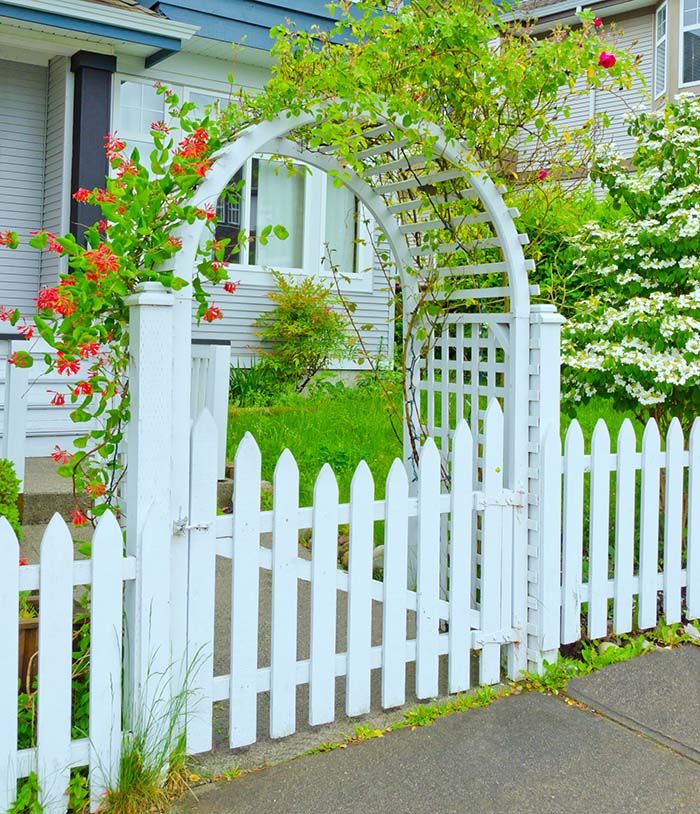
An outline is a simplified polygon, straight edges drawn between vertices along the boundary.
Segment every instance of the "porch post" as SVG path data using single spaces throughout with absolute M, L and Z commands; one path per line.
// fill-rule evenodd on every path
M 528 643 L 528 669 L 541 674 L 545 661 L 556 662 L 560 640 L 561 574 L 561 470 L 560 407 L 561 327 L 564 320 L 552 304 L 532 305 L 530 335 L 530 363 L 532 371 L 530 387 L 535 394 L 531 402 L 530 453 L 530 493 L 532 500 L 530 508 L 529 554 L 528 573 L 533 575 L 528 585 Z
M 171 451 L 172 414 L 172 375 L 174 295 L 158 283 L 141 283 L 134 295 L 128 297 L 130 341 L 129 379 L 131 406 L 131 418 L 127 433 L 126 540 L 127 553 L 137 558 L 137 580 L 127 583 L 126 607 L 127 683 L 133 726 L 146 725 L 149 719 L 163 720 L 163 706 L 168 700 L 171 664 L 170 641 L 170 596 L 169 563 L 172 528 L 170 510 L 172 472 Z

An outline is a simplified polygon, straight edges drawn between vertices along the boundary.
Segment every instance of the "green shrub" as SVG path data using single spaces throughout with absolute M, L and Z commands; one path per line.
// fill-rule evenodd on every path
M 282 397 L 290 388 L 289 384 L 281 380 L 271 365 L 265 360 L 258 360 L 248 367 L 231 367 L 230 371 L 229 392 L 230 401 L 237 407 L 263 407 L 272 405 Z
M 21 530 L 18 505 L 19 491 L 20 482 L 16 475 L 13 463 L 5 459 L 0 459 L 0 516 L 6 518 L 17 535 L 21 540 Z
M 347 317 L 334 309 L 340 306 L 338 298 L 333 296 L 326 285 L 310 277 L 306 277 L 297 281 L 275 272 L 277 288 L 268 295 L 276 306 L 273 310 L 260 316 L 256 321 L 259 337 L 270 346 L 264 352 L 265 366 L 272 370 L 280 382 L 290 385 L 298 392 L 302 392 L 316 373 L 326 368 L 334 361 L 342 361 L 352 354 L 352 345 L 348 333 L 349 325 Z

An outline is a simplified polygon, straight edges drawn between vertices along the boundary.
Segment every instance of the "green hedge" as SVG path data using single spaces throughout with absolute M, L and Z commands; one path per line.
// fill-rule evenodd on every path
M 19 538 L 21 537 L 21 531 L 18 505 L 19 489 L 20 483 L 15 472 L 14 464 L 8 460 L 4 459 L 0 459 L 0 517 L 5 517 Z

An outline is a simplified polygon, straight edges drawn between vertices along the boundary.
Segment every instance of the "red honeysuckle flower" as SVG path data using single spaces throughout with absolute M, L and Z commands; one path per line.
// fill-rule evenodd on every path
M 18 327 L 18 331 L 20 335 L 24 337 L 24 339 L 28 340 L 32 339 L 35 330 L 34 326 L 28 324 L 24 318 L 22 324 Z
M 55 462 L 64 465 L 70 461 L 72 454 L 56 445 L 51 453 L 51 456 Z
M 168 242 L 169 246 L 178 250 L 182 248 L 182 240 L 173 236 L 168 236 Z
M 97 203 L 104 203 L 111 204 L 116 203 L 117 200 L 113 193 L 107 191 L 107 190 L 101 188 L 96 190 L 95 199 Z
M 92 395 L 93 391 L 93 387 L 89 381 L 82 381 L 77 383 L 74 389 L 74 393 L 77 395 Z
M 97 228 L 99 232 L 103 232 L 103 233 L 107 231 L 109 227 L 109 222 L 104 218 L 97 222 Z
M 609 53 L 604 51 L 599 55 L 598 66 L 599 66 L 605 69 L 610 69 L 616 64 L 617 60 L 616 56 L 612 53 Z
M 207 173 L 211 168 L 212 164 L 212 159 L 205 159 L 197 164 L 195 168 L 195 173 L 201 177 L 205 177 Z
M 119 267 L 119 261 L 117 257 L 106 244 L 100 243 L 96 250 L 85 252 L 84 257 L 87 261 L 90 272 L 85 275 L 89 280 L 95 280 L 106 277 L 111 272 L 116 272 Z
M 73 193 L 72 198 L 78 202 L 87 203 L 91 194 L 92 194 L 92 190 L 86 188 L 80 187 L 77 191 Z
M 116 131 L 113 133 L 109 134 L 104 137 L 105 149 L 106 154 L 109 160 L 119 157 L 121 153 L 126 147 L 126 142 L 118 138 Z
M 152 121 L 149 128 L 153 131 L 161 132 L 166 134 L 170 134 L 170 129 L 164 121 L 160 120 L 158 121 Z
M 205 322 L 212 322 L 223 318 L 223 314 L 220 308 L 214 305 L 210 305 L 203 317 Z
M 92 498 L 100 497 L 105 494 L 106 490 L 106 486 L 104 484 L 97 482 L 92 482 L 87 485 L 86 489 L 86 493 Z
M 223 287 L 225 292 L 232 294 L 236 292 L 238 287 L 240 283 L 240 280 L 235 282 L 229 280 L 225 282 Z
M 70 316 L 75 313 L 77 309 L 77 305 L 73 300 L 69 289 L 59 289 L 58 296 L 58 302 L 56 306 L 56 311 L 65 317 Z
M 538 179 L 541 181 L 545 180 L 549 175 L 549 171 L 545 169 L 541 169 L 538 174 Z
M 57 361 L 56 365 L 59 375 L 72 375 L 77 374 L 80 370 L 80 365 L 79 361 L 66 359 L 63 352 L 59 351 L 57 355 Z
M 59 283 L 59 287 L 68 287 L 75 286 L 77 281 L 74 276 L 68 275 L 62 279 Z
M 225 263 L 221 261 L 215 260 L 211 262 L 211 269 L 214 271 L 220 271 L 225 267 Z
M 53 310 L 57 307 L 59 299 L 59 293 L 57 288 L 53 287 L 47 287 L 40 290 L 35 300 L 38 309 L 43 310 Z
M 16 232 L 11 230 L 7 230 L 4 232 L 0 232 L 0 247 L 4 246 L 8 248 L 13 249 L 17 248 L 19 244 L 19 238 Z
M 78 351 L 80 356 L 85 359 L 96 356 L 99 351 L 99 343 L 93 342 L 91 343 L 85 343 L 78 346 Z
M 29 562 L 27 558 L 25 557 L 19 557 L 19 566 L 21 567 L 28 566 Z
M 51 406 L 63 406 L 65 403 L 65 394 L 55 391 L 47 390 L 48 393 L 52 393 L 54 394 L 50 402 Z
M 136 164 L 132 160 L 128 159 L 121 164 L 117 170 L 117 177 L 122 178 L 127 175 L 132 176 L 137 176 L 139 171 Z
M 85 514 L 77 507 L 75 507 L 70 516 L 70 522 L 75 526 L 83 526 L 87 524 L 88 520 Z

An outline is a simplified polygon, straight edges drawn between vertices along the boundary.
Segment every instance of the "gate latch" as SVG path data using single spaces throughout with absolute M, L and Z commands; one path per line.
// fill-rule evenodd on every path
M 526 497 L 524 492 L 518 492 L 510 490 L 503 490 L 500 492 L 488 493 L 481 491 L 474 492 L 474 506 L 475 510 L 482 510 L 491 507 L 501 506 L 504 507 L 522 507 L 526 506 Z
M 206 531 L 211 527 L 212 523 L 188 524 L 189 517 L 181 517 L 173 523 L 173 534 L 176 536 L 181 536 L 185 535 L 187 531 L 193 530 L 198 531 Z

